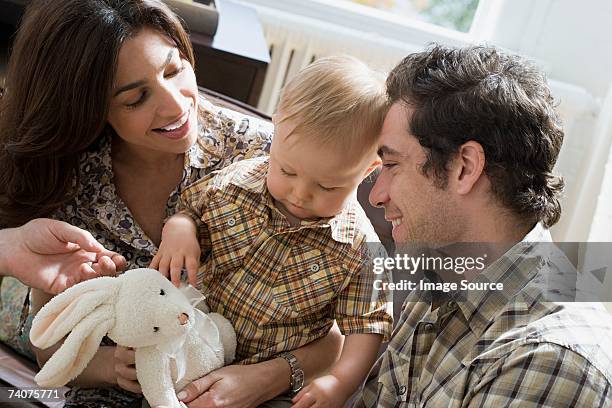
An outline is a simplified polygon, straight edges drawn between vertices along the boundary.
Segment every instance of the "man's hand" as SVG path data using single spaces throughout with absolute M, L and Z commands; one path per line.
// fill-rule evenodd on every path
M 112 276 L 124 268 L 126 263 L 123 257 L 113 252 L 107 250 L 88 232 L 64 222 L 48 219 L 35 219 L 17 228 L 0 230 L 0 274 L 14 276 L 25 284 L 51 294 L 56 294 L 81 281 L 104 275 Z
M 177 394 L 178 398 L 190 408 L 211 408 L 216 407 L 239 408 L 249 408 L 254 407 L 274 397 L 268 391 L 273 387 L 267 383 L 270 377 L 260 363 L 251 365 L 233 365 L 224 367 L 214 371 L 188 385 Z
M 293 408 L 306 408 L 310 407 L 319 408 L 339 408 L 343 407 L 350 396 L 350 392 L 347 392 L 339 380 L 334 375 L 326 375 L 316 379 L 310 384 L 302 389 L 292 400 Z

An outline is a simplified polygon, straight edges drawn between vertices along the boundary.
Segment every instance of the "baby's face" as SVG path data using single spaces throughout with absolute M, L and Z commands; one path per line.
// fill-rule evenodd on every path
M 363 157 L 357 160 L 339 149 L 321 146 L 305 137 L 294 134 L 287 138 L 291 131 L 289 122 L 281 122 L 276 128 L 270 154 L 268 175 L 266 180 L 268 189 L 280 210 L 299 219 L 309 219 L 333 217 L 342 211 L 348 199 L 376 163 L 374 157 Z

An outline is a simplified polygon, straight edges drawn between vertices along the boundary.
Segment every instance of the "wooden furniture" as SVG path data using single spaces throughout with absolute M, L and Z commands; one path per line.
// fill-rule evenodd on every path
M 217 31 L 214 37 L 207 36 L 194 31 L 189 34 L 193 45 L 196 64 L 195 68 L 198 85 L 211 89 L 252 106 L 256 106 L 260 96 L 267 67 L 270 61 L 269 53 L 260 21 L 254 9 L 226 0 L 218 0 L 220 4 L 220 13 Z M 0 0 L 0 22 L 4 27 L 15 28 L 18 24 L 28 0 Z M 6 47 L 11 35 L 8 30 L 0 30 L 0 47 Z

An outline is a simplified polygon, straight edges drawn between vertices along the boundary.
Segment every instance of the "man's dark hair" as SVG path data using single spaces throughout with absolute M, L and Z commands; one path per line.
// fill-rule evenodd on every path
M 492 47 L 451 48 L 435 45 L 426 51 L 409 55 L 394 68 L 387 79 L 387 91 L 391 103 L 402 102 L 408 105 L 413 111 L 407 128 L 427 151 L 427 159 L 421 171 L 426 175 L 432 175 L 440 188 L 445 188 L 447 181 L 447 165 L 461 145 L 473 139 L 483 147 L 486 161 L 484 171 L 490 177 L 493 193 L 502 205 L 533 222 L 541 221 L 547 228 L 558 222 L 561 212 L 559 196 L 563 188 L 563 181 L 551 174 L 562 144 L 564 134 L 545 77 L 533 64 L 518 56 L 504 53 Z

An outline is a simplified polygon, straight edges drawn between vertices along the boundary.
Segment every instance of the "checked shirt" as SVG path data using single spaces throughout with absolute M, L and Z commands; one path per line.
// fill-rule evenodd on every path
M 372 258 L 384 254 L 373 228 L 354 196 L 342 212 L 333 218 L 302 222 L 297 226 L 292 226 L 276 207 L 266 188 L 268 158 L 254 158 L 235 163 L 189 187 L 181 197 L 181 210 L 193 218 L 198 227 L 202 256 L 199 278 L 210 309 L 222 314 L 232 322 L 237 334 L 236 361 L 248 364 L 266 360 L 281 352 L 293 350 L 327 334 L 335 319 L 343 334 L 370 333 L 381 334 L 388 340 L 392 327 L 391 306 L 384 293 L 373 291 Z

